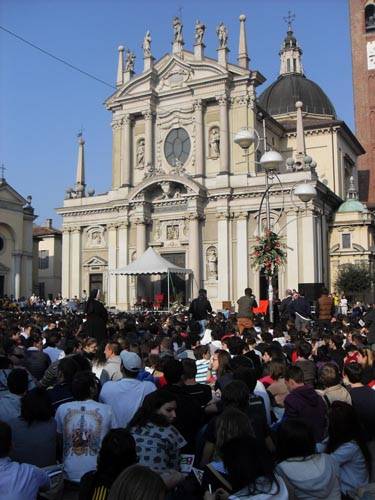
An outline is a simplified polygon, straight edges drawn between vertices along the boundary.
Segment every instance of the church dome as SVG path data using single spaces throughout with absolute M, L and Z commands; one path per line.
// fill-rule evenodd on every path
M 342 203 L 338 209 L 338 213 L 359 212 L 361 213 L 367 210 L 365 206 L 359 201 L 358 197 L 358 193 L 354 182 L 354 178 L 352 176 L 349 180 L 349 183 L 346 200 Z
M 258 99 L 260 106 L 272 116 L 295 112 L 296 108 L 295 105 L 297 101 L 303 101 L 303 111 L 313 114 L 326 115 L 336 118 L 336 112 L 334 106 L 321 88 L 314 82 L 306 78 L 303 74 L 297 73 L 287 73 L 279 76 L 278 79 L 265 89 Z
M 341 204 L 338 210 L 339 213 L 358 212 L 363 212 L 367 209 L 366 208 L 359 200 L 353 199 L 347 199 L 346 201 Z

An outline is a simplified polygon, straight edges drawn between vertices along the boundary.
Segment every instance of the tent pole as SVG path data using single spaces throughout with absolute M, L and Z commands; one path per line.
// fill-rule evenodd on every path
M 170 309 L 170 290 L 169 275 L 169 271 L 168 269 L 167 276 L 167 286 L 168 302 L 168 313 Z

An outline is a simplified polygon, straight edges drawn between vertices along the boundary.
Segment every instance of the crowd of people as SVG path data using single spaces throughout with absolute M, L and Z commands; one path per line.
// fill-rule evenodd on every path
M 84 311 L 57 311 L 47 308 L 0 306 L 0 496 L 2 500 L 68 499 L 91 500 L 255 499 L 262 500 L 375 498 L 375 307 L 343 313 L 326 289 L 316 303 L 314 319 L 307 300 L 295 291 L 288 291 L 278 306 L 274 324 L 253 313 L 258 304 L 250 288 L 246 289 L 238 304 L 237 312 L 214 312 L 203 289 L 187 310 L 178 313 L 148 312 L 108 314 L 95 289 L 87 298 Z

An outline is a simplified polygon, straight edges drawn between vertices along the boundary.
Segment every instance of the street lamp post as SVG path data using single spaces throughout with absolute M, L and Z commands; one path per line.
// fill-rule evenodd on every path
M 250 147 L 255 144 L 254 152 L 256 152 L 262 141 L 264 150 L 259 162 L 254 162 L 260 165 L 265 174 L 265 191 L 262 197 L 259 208 L 258 229 L 258 233 L 261 234 L 261 216 L 264 201 L 266 206 L 266 224 L 265 228 L 268 233 L 272 230 L 271 223 L 270 194 L 273 184 L 273 179 L 276 178 L 283 191 L 283 185 L 278 175 L 279 168 L 284 162 L 283 157 L 277 151 L 271 150 L 267 150 L 267 145 L 265 125 L 265 121 L 263 118 L 263 138 L 260 137 L 256 130 L 243 128 L 235 135 L 234 140 L 235 144 L 239 145 L 247 154 Z M 306 204 L 316 197 L 317 193 L 315 187 L 303 181 L 295 187 L 293 192 L 300 200 Z M 269 316 L 270 322 L 273 323 L 274 316 L 273 303 L 273 275 L 272 273 L 267 276 L 268 286 Z

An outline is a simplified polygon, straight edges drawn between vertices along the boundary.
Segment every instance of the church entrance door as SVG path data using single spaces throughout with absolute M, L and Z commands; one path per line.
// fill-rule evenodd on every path
M 171 304 L 176 301 L 186 305 L 186 299 L 187 281 L 185 275 L 181 275 L 172 273 L 170 275 L 170 298 Z M 173 264 L 183 268 L 185 268 L 185 252 L 179 253 L 165 253 L 160 255 L 164 258 Z M 161 279 L 161 292 L 166 298 L 168 292 L 167 275 Z
M 4 296 L 4 283 L 5 279 L 4 275 L 0 275 L 0 297 Z
M 103 274 L 101 273 L 91 273 L 89 277 L 89 291 L 90 293 L 93 289 L 97 289 L 101 290 L 102 293 L 103 291 Z

